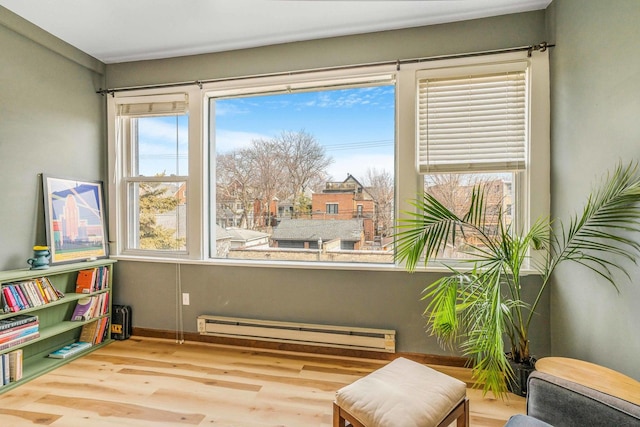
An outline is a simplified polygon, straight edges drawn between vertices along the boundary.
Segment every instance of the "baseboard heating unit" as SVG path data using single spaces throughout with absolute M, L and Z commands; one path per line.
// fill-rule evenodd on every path
M 278 342 L 318 346 L 322 346 L 394 353 L 395 349 L 395 330 L 350 327 L 261 320 L 203 315 L 197 317 L 198 332 L 203 335 Z

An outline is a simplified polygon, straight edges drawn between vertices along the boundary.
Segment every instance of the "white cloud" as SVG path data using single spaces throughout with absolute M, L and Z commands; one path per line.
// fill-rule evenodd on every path
M 176 126 L 175 122 L 171 122 L 155 120 L 139 120 L 139 136 L 145 140 L 151 142 L 155 145 L 166 144 L 170 143 L 175 145 L 176 137 Z M 188 129 L 186 123 L 180 123 L 177 129 L 179 137 L 181 143 L 187 141 Z
M 216 152 L 224 154 L 232 151 L 248 147 L 253 139 L 271 139 L 271 136 L 248 132 L 222 130 L 218 129 L 216 132 L 216 138 L 215 142 L 216 148 Z

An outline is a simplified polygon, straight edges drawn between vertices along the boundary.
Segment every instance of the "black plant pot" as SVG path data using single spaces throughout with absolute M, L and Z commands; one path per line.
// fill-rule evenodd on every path
M 535 359 L 532 359 L 528 362 L 517 363 L 511 360 L 509 362 L 514 373 L 514 378 L 507 382 L 508 391 L 520 396 L 526 397 L 527 393 L 527 383 L 529 375 L 535 370 Z

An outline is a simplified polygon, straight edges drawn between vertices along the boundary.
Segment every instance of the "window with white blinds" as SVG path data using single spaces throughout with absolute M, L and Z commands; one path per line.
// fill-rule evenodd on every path
M 527 74 L 525 62 L 477 68 L 473 70 L 461 69 L 426 71 L 418 76 L 418 173 L 462 173 L 524 170 L 527 164 L 528 141 Z

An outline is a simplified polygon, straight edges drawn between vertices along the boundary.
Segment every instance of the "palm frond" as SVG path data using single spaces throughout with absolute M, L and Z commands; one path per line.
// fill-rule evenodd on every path
M 640 179 L 638 179 L 638 167 L 636 163 L 631 163 L 625 167 L 618 165 L 612 173 L 608 175 L 602 184 L 592 192 L 580 215 L 575 215 L 570 218 L 568 226 L 561 226 L 552 243 L 552 257 L 547 273 L 548 276 L 557 264 L 566 260 L 577 262 L 588 267 L 615 286 L 613 271 L 618 271 L 628 275 L 624 267 L 620 262 L 603 258 L 604 253 L 636 262 L 636 253 L 640 250 L 640 242 L 628 235 L 640 232 L 640 210 L 638 206 L 640 199 Z
M 448 267 L 451 273 L 426 286 L 422 299 L 428 301 L 424 313 L 429 330 L 444 347 L 456 346 L 473 361 L 473 375 L 477 386 L 500 397 L 506 396 L 507 382 L 514 377 L 505 349 L 505 337 L 510 340 L 512 357 L 517 361 L 529 359 L 529 328 L 537 307 L 555 269 L 560 262 L 569 261 L 584 267 L 616 287 L 616 276 L 628 273 L 624 267 L 630 262 L 635 262 L 640 251 L 640 240 L 636 238 L 640 230 L 640 176 L 636 162 L 625 166 L 619 165 L 593 190 L 581 212 L 570 217 L 566 224 L 547 218 L 537 219 L 527 231 L 515 230 L 503 221 L 503 212 L 498 204 L 497 219 L 487 214 L 485 187 L 481 185 L 473 187 L 469 209 L 460 217 L 428 193 L 411 204 L 416 211 L 406 212 L 398 222 L 396 237 L 396 260 L 405 262 L 406 269 L 412 272 L 420 260 L 428 261 L 442 254 L 449 245 L 455 247 L 457 239 L 473 236 L 474 242 L 466 242 L 469 258 L 457 261 L 467 269 Z M 527 260 L 541 276 L 542 282 L 534 301 L 529 304 L 522 299 L 520 277 Z M 538 256 L 531 258 L 531 249 L 544 251 Z
M 460 335 L 460 331 L 458 317 L 458 312 L 465 308 L 458 304 L 461 285 L 466 280 L 464 275 L 453 275 L 451 276 L 446 276 L 430 284 L 423 292 L 422 300 L 430 300 L 424 312 L 428 320 L 429 330 L 431 334 L 436 336 L 441 346 L 453 349 L 457 343 Z
M 441 253 L 449 242 L 454 245 L 457 231 L 462 232 L 459 225 L 463 221 L 450 210 L 443 205 L 434 197 L 425 193 L 422 198 L 411 203 L 416 208 L 416 212 L 408 211 L 403 211 L 404 217 L 399 219 L 397 229 L 399 230 L 394 236 L 396 244 L 395 260 L 401 262 L 405 262 L 406 268 L 412 272 L 424 255 L 425 265 L 430 258 L 434 258 Z
M 471 224 L 477 228 L 483 228 L 484 226 L 486 204 L 485 206 L 485 186 L 479 184 L 472 189 L 470 205 L 467 212 L 463 217 L 464 222 Z

